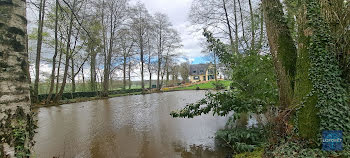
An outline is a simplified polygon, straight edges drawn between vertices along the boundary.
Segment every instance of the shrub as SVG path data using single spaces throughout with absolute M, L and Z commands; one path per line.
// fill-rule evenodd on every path
M 225 89 L 225 85 L 223 83 L 219 82 L 212 82 L 212 84 L 215 88 L 216 90 Z
M 235 128 L 231 129 L 225 129 L 217 131 L 216 136 L 218 140 L 223 142 L 222 144 L 231 148 L 235 154 L 243 153 L 244 152 L 252 152 L 258 148 L 263 146 L 267 140 L 265 138 L 265 130 L 261 128 Z

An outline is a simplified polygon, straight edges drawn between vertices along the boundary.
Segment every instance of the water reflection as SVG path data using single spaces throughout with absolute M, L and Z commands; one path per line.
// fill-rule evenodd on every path
M 172 92 L 147 95 L 131 96 L 82 103 L 63 105 L 58 107 L 42 108 L 38 110 L 38 134 L 34 137 L 37 142 L 35 146 L 35 152 L 38 157 L 116 157 L 127 158 L 139 157 L 146 158 L 179 157 L 189 158 L 196 157 L 224 157 L 228 154 L 226 149 L 220 148 L 215 145 L 214 135 L 217 130 L 224 127 L 227 118 L 221 117 L 214 117 L 211 115 L 205 115 L 191 119 L 174 119 L 169 115 L 170 111 L 180 108 L 189 103 L 192 103 L 204 97 L 205 91 L 187 91 L 183 92 Z

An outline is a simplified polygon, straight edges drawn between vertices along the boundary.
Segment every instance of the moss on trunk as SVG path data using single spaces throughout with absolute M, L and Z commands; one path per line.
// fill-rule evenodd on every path
M 294 100 L 295 104 L 299 106 L 300 110 L 297 113 L 297 120 L 299 132 L 299 135 L 303 138 L 311 140 L 312 139 L 316 139 L 319 132 L 319 124 L 320 120 L 317 114 L 319 110 L 316 107 L 317 99 L 317 95 L 311 95 L 311 93 L 313 86 L 309 76 L 311 65 L 310 55 L 308 50 L 310 43 L 310 37 L 312 33 L 311 29 L 307 26 L 306 9 L 304 3 L 300 8 L 298 16 L 298 50 L 297 67 L 297 71 L 295 83 Z
M 270 51 L 272 55 L 274 63 L 276 74 L 278 79 L 277 83 L 279 91 L 279 99 L 281 107 L 284 108 L 291 106 L 293 98 L 294 79 L 296 72 L 296 61 L 297 55 L 296 48 L 289 29 L 283 11 L 282 3 L 278 0 L 263 0 L 262 3 L 264 14 L 267 32 L 270 47 Z

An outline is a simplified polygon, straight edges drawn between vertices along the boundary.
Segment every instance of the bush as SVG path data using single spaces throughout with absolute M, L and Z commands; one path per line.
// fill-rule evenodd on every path
M 212 82 L 212 84 L 215 88 L 217 90 L 225 89 L 225 85 L 223 83 L 219 82 Z
M 309 144 L 306 141 L 294 139 L 288 139 L 286 140 L 281 140 L 279 143 L 268 146 L 269 147 L 265 149 L 265 156 L 268 157 L 301 157 L 299 158 L 308 157 L 339 157 L 341 158 L 350 157 L 350 151 L 349 151 L 345 148 L 343 151 L 339 152 L 334 152 L 324 151 L 317 147 L 313 148 L 311 148 Z
M 216 135 L 216 139 L 223 142 L 222 144 L 231 148 L 235 154 L 237 154 L 245 152 L 252 152 L 258 148 L 263 146 L 267 140 L 265 138 L 265 130 L 261 128 L 235 128 L 231 129 L 225 129 L 217 131 Z

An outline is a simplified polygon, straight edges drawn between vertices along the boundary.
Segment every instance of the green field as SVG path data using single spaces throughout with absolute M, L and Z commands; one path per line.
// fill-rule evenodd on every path
M 88 92 L 92 91 L 90 88 L 90 83 L 88 82 L 84 83 L 76 83 L 76 92 Z M 48 94 L 49 92 L 50 83 L 46 82 L 48 83 L 39 83 L 39 94 Z M 117 90 L 122 90 L 123 85 L 122 81 L 112 81 L 114 82 L 110 83 L 110 91 Z M 140 89 L 141 87 L 141 82 L 139 81 L 132 81 L 131 85 L 131 89 Z M 72 92 L 72 84 L 67 82 L 64 91 L 64 93 L 68 93 Z M 100 83 L 96 83 L 97 85 L 97 89 L 98 91 L 102 91 L 102 84 Z M 145 81 L 145 88 L 149 88 L 149 82 L 147 81 Z M 127 89 L 129 89 L 129 86 L 127 82 L 126 90 Z M 53 92 L 55 93 L 56 91 L 56 85 Z M 155 84 L 156 81 L 152 81 L 152 84 Z M 59 85 L 60 87 L 60 84 Z
M 209 81 L 211 82 L 204 83 L 193 85 L 186 87 L 181 87 L 173 89 L 174 90 L 196 90 L 198 86 L 200 88 L 198 89 L 204 90 L 215 89 L 215 86 L 212 84 L 216 81 Z M 232 81 L 217 81 L 221 83 L 226 87 L 230 86 L 230 85 Z

